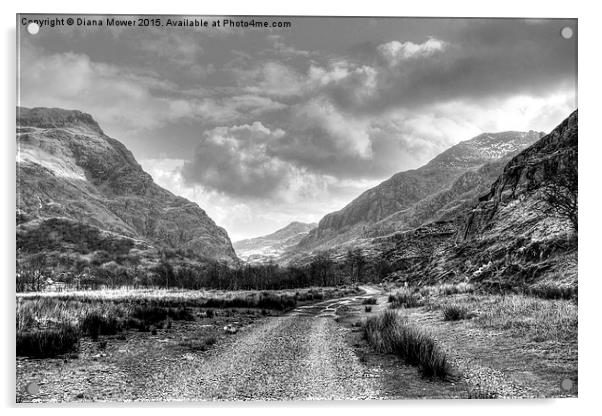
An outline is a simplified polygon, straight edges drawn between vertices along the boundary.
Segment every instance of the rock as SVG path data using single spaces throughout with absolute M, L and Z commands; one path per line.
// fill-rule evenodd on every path
M 235 326 L 231 325 L 227 325 L 223 328 L 226 333 L 231 334 L 235 334 L 238 330 Z

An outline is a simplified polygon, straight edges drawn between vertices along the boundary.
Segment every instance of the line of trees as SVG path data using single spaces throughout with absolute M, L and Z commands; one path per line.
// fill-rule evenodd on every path
M 75 269 L 65 270 L 53 265 L 46 265 L 42 256 L 36 256 L 32 260 L 17 266 L 17 291 L 40 291 L 58 282 L 62 285 L 78 289 L 92 289 L 130 287 L 134 288 L 153 287 L 193 289 L 250 290 L 273 290 L 299 288 L 313 286 L 332 286 L 382 280 L 391 270 L 389 263 L 382 258 L 370 261 L 362 254 L 361 250 L 350 250 L 342 261 L 336 262 L 324 253 L 318 254 L 307 265 L 283 267 L 273 263 L 257 265 L 244 264 L 236 267 L 220 262 L 192 263 L 172 260 L 163 255 L 158 265 L 148 268 L 132 262 L 124 265 L 111 261 L 101 264 L 81 265 Z

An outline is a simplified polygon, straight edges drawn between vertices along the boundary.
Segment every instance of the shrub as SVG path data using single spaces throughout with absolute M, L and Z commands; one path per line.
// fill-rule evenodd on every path
M 371 298 L 367 298 L 363 299 L 362 304 L 365 305 L 373 305 L 377 304 L 377 298 L 375 297 L 369 297 Z
M 145 323 L 145 322 L 141 320 L 130 316 L 124 322 L 124 327 L 128 329 L 137 329 L 142 332 L 148 332 L 149 330 L 149 325 Z
M 440 349 L 431 335 L 417 328 L 410 325 L 400 316 L 395 311 L 385 310 L 377 316 L 367 319 L 363 326 L 365 338 L 379 352 L 396 354 L 405 360 L 408 364 L 418 366 L 424 375 L 441 378 L 445 378 L 450 375 L 451 370 L 444 351 Z
M 319 292 L 317 292 L 312 295 L 313 300 L 323 300 L 324 298 L 324 297 L 323 293 Z
M 463 305 L 454 304 L 449 305 L 445 305 L 443 308 L 444 321 L 454 321 L 466 319 L 470 318 L 470 314 L 468 308 Z
M 131 312 L 130 316 L 135 319 L 139 320 L 146 324 L 156 324 L 166 319 L 168 315 L 167 309 L 157 306 L 138 306 Z
M 256 307 L 264 309 L 268 309 L 285 310 L 292 308 L 296 305 L 296 298 L 290 296 L 270 294 L 266 296 L 262 296 L 257 303 Z
M 105 316 L 96 311 L 90 311 L 82 319 L 80 323 L 80 328 L 83 334 L 90 335 L 93 340 L 97 340 L 99 335 L 113 335 L 119 332 L 122 328 L 121 322 L 114 315 Z
M 407 289 L 403 289 L 394 294 L 389 295 L 389 302 L 391 303 L 390 307 L 393 309 L 402 307 L 409 308 L 419 307 L 423 305 L 422 297 L 417 293 L 411 291 Z
M 189 309 L 185 307 L 180 307 L 176 309 L 168 309 L 167 314 L 168 317 L 174 320 L 178 320 L 191 321 L 195 320 L 193 315 Z
M 368 305 L 366 305 L 365 308 L 365 312 L 369 313 L 370 312 L 372 311 L 372 307 Z
M 67 353 L 72 352 L 77 350 L 79 339 L 79 332 L 76 326 L 68 324 L 62 324 L 61 327 L 31 332 L 18 332 L 16 338 L 16 352 L 17 356 L 26 356 L 40 358 L 48 358 Z

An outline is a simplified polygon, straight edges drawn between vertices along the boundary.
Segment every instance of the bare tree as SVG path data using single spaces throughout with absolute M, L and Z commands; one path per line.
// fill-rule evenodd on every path
M 547 214 L 554 214 L 567 219 L 570 221 L 575 231 L 578 231 L 578 172 L 576 160 L 572 160 L 567 167 L 547 177 L 541 189 L 542 194 L 542 198 L 537 207 L 543 212 Z

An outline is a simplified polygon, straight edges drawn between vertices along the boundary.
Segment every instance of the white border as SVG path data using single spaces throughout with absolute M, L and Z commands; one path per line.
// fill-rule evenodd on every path
M 17 2 L 3 1 L 2 10 L 3 48 L 2 80 L 6 96 L 0 115 L 5 134 L 2 144 L 2 211 L 0 261 L 5 272 L 0 277 L 4 285 L 3 292 L 2 374 L 0 378 L 3 406 L 14 407 L 14 256 L 15 250 L 14 227 L 15 170 L 14 166 L 15 144 L 15 13 L 122 13 L 248 15 L 272 14 L 295 15 L 346 15 L 490 17 L 566 17 L 579 19 L 579 46 L 580 190 L 580 221 L 581 225 L 579 271 L 580 280 L 579 375 L 579 399 L 531 401 L 466 401 L 340 402 L 255 404 L 217 404 L 178 408 L 178 412 L 192 413 L 222 411 L 231 414 L 271 414 L 304 415 L 309 412 L 331 413 L 341 411 L 351 414 L 365 415 L 373 412 L 414 414 L 435 413 L 448 415 L 487 414 L 491 415 L 528 412 L 565 415 L 592 411 L 599 395 L 597 389 L 600 384 L 600 320 L 599 297 L 601 293 L 600 252 L 600 209 L 602 141 L 602 119 L 599 107 L 602 96 L 600 89 L 600 14 L 595 2 L 574 0 L 569 2 L 553 0 L 544 1 L 506 0 L 502 2 L 432 0 L 419 2 L 400 2 L 373 0 L 353 5 L 346 1 L 303 0 L 294 2 L 274 1 L 202 1 L 126 2 L 122 0 L 104 0 L 99 2 L 23 0 Z M 27 408 L 20 411 L 49 415 L 82 412 L 81 408 L 45 408 Z M 85 414 L 105 415 L 107 411 L 121 413 L 132 412 L 129 408 L 88 407 Z M 144 412 L 164 414 L 166 407 L 145 407 Z

